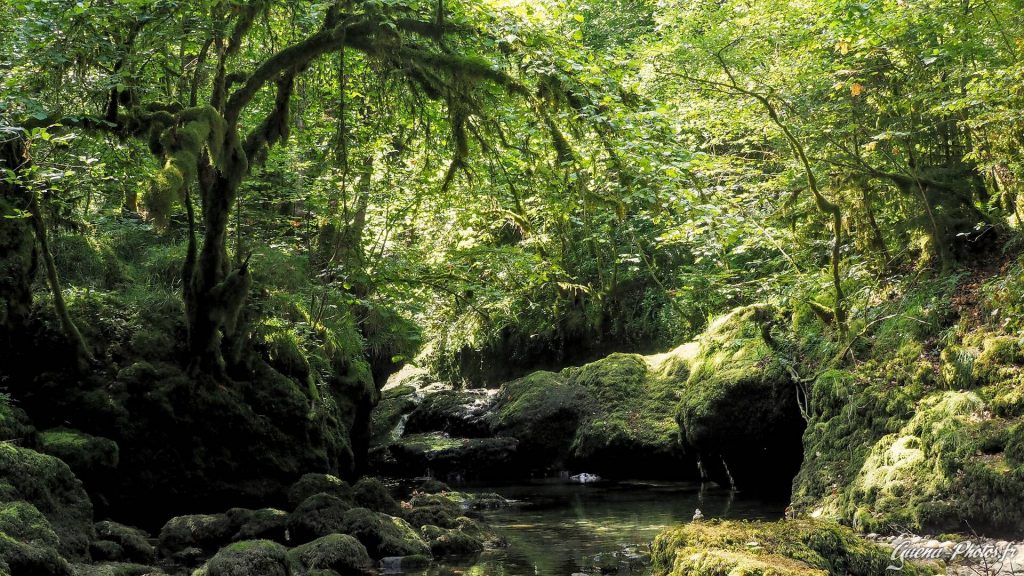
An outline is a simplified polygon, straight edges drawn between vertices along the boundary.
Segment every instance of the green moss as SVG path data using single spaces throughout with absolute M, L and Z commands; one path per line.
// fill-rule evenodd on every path
M 229 541 L 233 533 L 232 524 L 226 514 L 214 514 L 212 515 L 187 515 L 175 517 L 167 521 L 160 531 L 159 538 L 159 548 L 166 555 L 170 556 L 183 550 L 194 547 L 208 552 L 212 552 Z
M 415 389 L 409 386 L 402 386 L 384 391 L 381 401 L 374 407 L 371 417 L 371 446 L 386 446 L 399 438 L 404 430 L 402 424 L 407 416 L 418 406 L 419 400 L 415 394 Z
M 45 430 L 39 434 L 40 446 L 40 451 L 58 457 L 66 463 L 78 474 L 106 469 L 112 469 L 117 467 L 119 460 L 119 452 L 117 444 L 113 441 L 108 439 L 94 436 L 75 430 L 64 428 Z
M 59 551 L 63 556 L 76 559 L 86 557 L 88 549 L 88 542 L 93 533 L 92 518 L 92 505 L 81 484 L 65 463 L 53 457 L 5 443 L 0 443 L 0 483 L 5 485 L 4 496 L 29 502 L 45 516 L 59 538 Z
M 484 547 L 483 542 L 478 538 L 459 529 L 448 529 L 432 525 L 426 525 L 421 528 L 421 532 L 424 538 L 429 544 L 432 554 L 436 557 L 454 556 L 459 557 L 471 556 L 482 551 Z
M 77 564 L 73 566 L 73 571 L 76 576 L 148 576 L 156 574 L 163 574 L 154 567 L 140 564 L 117 562 L 104 562 L 106 563 L 88 564 Z
M 757 305 L 737 309 L 713 322 L 706 333 L 698 339 L 699 348 L 691 363 L 691 371 L 678 407 L 677 420 L 686 442 L 701 456 L 705 469 L 719 483 L 735 482 L 742 489 L 785 490 L 800 464 L 801 454 L 799 443 L 805 423 L 799 410 L 797 388 L 786 368 L 787 359 L 777 349 L 790 345 L 770 334 L 772 327 L 781 322 L 781 312 L 773 307 Z M 835 386 L 838 381 L 833 373 L 831 381 Z M 835 391 L 818 395 L 835 396 Z
M 389 556 L 428 555 L 430 548 L 414 528 L 405 520 L 376 512 L 363 508 L 355 508 L 346 512 L 339 531 L 353 536 L 363 544 L 372 558 L 378 559 Z
M 613 354 L 601 360 L 586 365 L 570 374 L 566 384 L 583 390 L 587 394 L 581 408 L 584 414 L 572 445 L 573 457 L 584 460 L 600 455 L 601 451 L 610 448 L 620 450 L 642 450 L 670 452 L 678 441 L 678 431 L 674 418 L 675 407 L 680 397 L 681 381 L 653 376 L 647 360 L 639 355 Z M 681 373 L 677 367 L 668 371 L 676 377 Z
M 11 441 L 16 441 L 16 443 L 34 445 L 36 438 L 35 430 L 23 410 L 12 405 L 9 397 L 5 394 L 0 393 L 0 442 Z
M 993 336 L 985 339 L 982 345 L 982 351 L 973 367 L 973 375 L 979 382 L 992 384 L 1014 377 L 1021 372 L 1021 365 L 1024 360 L 1024 348 L 1022 348 L 1021 339 L 1013 336 Z
M 263 540 L 252 540 L 233 543 L 222 549 L 203 567 L 196 571 L 193 576 L 250 576 L 257 574 L 264 576 L 290 576 L 291 572 L 288 562 L 286 549 L 281 545 L 274 542 Z
M 377 478 L 365 477 L 357 481 L 352 490 L 354 502 L 357 506 L 395 516 L 401 514 L 401 508 L 385 485 Z
M 120 558 L 107 558 L 113 560 L 124 560 L 146 564 L 151 563 L 155 557 L 155 549 L 149 542 L 149 536 L 142 530 L 109 521 L 102 521 L 95 524 L 97 542 L 107 542 L 117 545 L 120 551 Z
M 101 289 L 112 289 L 128 280 L 127 271 L 110 245 L 102 239 L 82 234 L 54 234 L 49 239 L 50 249 L 62 281 L 68 285 L 79 287 L 89 287 Z
M 300 565 L 304 571 L 319 570 L 333 570 L 341 575 L 362 574 L 372 566 L 372 562 L 364 545 L 352 536 L 340 534 L 333 534 L 296 547 L 289 552 L 288 556 L 292 563 Z
M 304 475 L 297 481 L 291 485 L 288 491 L 288 501 L 293 505 L 297 505 L 314 494 L 325 493 L 346 500 L 352 500 L 352 489 L 348 483 L 330 474 L 314 473 L 309 473 Z
M 843 576 L 883 576 L 891 562 L 889 549 L 860 539 L 850 530 L 835 524 L 811 521 L 761 522 L 726 522 L 712 521 L 694 523 L 667 530 L 658 535 L 652 548 L 652 558 L 656 574 L 664 576 L 746 574 L 790 576 L 832 575 Z M 911 574 L 935 574 L 935 569 L 909 564 L 903 572 Z
M 23 501 L 0 503 L 0 561 L 6 564 L 13 574 L 45 574 L 55 576 L 70 574 L 70 567 L 57 551 L 61 542 L 44 515 L 31 504 Z
M 345 513 L 352 508 L 351 502 L 329 494 L 319 493 L 305 499 L 288 517 L 287 526 L 290 540 L 295 543 L 305 543 L 329 534 L 337 532 L 343 532 Z

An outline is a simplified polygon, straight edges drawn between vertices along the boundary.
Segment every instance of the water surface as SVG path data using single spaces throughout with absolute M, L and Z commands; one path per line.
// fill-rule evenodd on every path
M 494 492 L 520 503 L 510 508 L 482 512 L 485 520 L 508 541 L 508 548 L 486 551 L 478 558 L 462 565 L 437 565 L 416 574 L 424 576 L 462 575 L 469 576 L 561 576 L 606 574 L 651 575 L 646 559 L 650 543 L 658 532 L 670 526 L 691 521 L 698 507 L 706 518 L 781 519 L 786 503 L 764 501 L 693 483 L 632 482 L 581 484 L 560 480 L 546 480 L 525 484 L 460 487 L 461 492 Z

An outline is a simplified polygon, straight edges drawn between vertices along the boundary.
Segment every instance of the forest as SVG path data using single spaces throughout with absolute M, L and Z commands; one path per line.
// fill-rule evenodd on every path
M 1024 575 L 1024 1 L 1002 0 L 0 0 L 0 576 L 526 576 L 881 576 L 893 574 Z

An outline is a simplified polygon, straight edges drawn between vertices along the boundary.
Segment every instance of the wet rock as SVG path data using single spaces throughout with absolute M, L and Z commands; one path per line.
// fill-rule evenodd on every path
M 345 513 L 339 532 L 352 535 L 364 545 L 372 558 L 378 559 L 389 556 L 425 555 L 430 553 L 429 546 L 409 523 L 402 519 L 379 513 L 363 508 L 354 508 Z
M 292 572 L 289 566 L 286 549 L 280 544 L 265 540 L 253 540 L 233 543 L 218 551 L 205 566 L 196 571 L 193 576 L 291 576 Z
M 512 469 L 515 465 L 519 441 L 514 438 L 505 437 L 491 438 L 452 438 L 442 433 L 432 433 L 407 436 L 394 443 L 390 448 L 394 461 L 392 472 L 405 476 L 415 476 L 429 470 L 438 474 L 464 473 L 491 476 L 499 476 Z
M 370 428 L 371 446 L 384 446 L 398 439 L 405 432 L 405 423 L 410 413 L 414 411 L 422 399 L 413 386 L 399 386 L 384 391 L 381 399 L 371 414 L 371 424 Z
M 424 539 L 428 542 L 432 553 L 435 557 L 456 556 L 469 556 L 477 554 L 484 549 L 483 541 L 458 529 L 448 529 L 428 525 L 421 528 Z
M 343 532 L 345 513 L 353 507 L 349 502 L 331 494 L 322 493 L 311 496 L 305 500 L 287 517 L 287 528 L 292 543 L 302 544 L 333 533 Z
M 413 527 L 418 528 L 427 525 L 431 525 L 446 528 L 454 528 L 456 525 L 456 519 L 461 515 L 461 511 L 448 506 L 428 505 L 414 508 L 405 512 L 404 517 Z
M 409 434 L 432 432 L 444 432 L 454 436 L 473 438 L 490 436 L 490 428 L 486 417 L 496 401 L 496 390 L 446 390 L 427 395 L 409 415 L 405 425 L 405 431 Z
M 340 534 L 332 534 L 299 546 L 289 551 L 288 556 L 292 563 L 301 566 L 302 570 L 308 571 L 321 570 L 332 570 L 341 576 L 357 576 L 366 574 L 373 564 L 364 545 L 352 536 Z

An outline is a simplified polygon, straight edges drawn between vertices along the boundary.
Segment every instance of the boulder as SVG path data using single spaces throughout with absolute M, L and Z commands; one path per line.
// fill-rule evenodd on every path
M 103 521 L 95 523 L 96 540 L 92 543 L 90 550 L 94 560 L 119 561 L 124 561 L 142 564 L 149 564 L 153 562 L 155 557 L 155 549 L 149 542 L 149 535 L 140 529 L 108 521 Z M 110 546 L 115 545 L 116 549 Z
M 415 529 L 405 520 L 369 510 L 365 508 L 353 508 L 345 513 L 339 531 L 353 536 L 363 544 L 372 558 L 377 559 L 392 556 L 428 555 L 431 549 Z
M 59 538 L 44 515 L 30 503 L 25 501 L 15 501 L 0 504 L 0 573 L 9 574 L 13 576 L 67 576 L 71 574 L 70 566 L 58 551 L 60 544 Z
M 738 309 L 715 320 L 697 342 L 698 348 L 690 364 L 690 372 L 678 409 L 677 420 L 685 442 L 700 458 L 702 468 L 716 483 L 745 490 L 787 495 L 803 457 L 801 438 L 806 424 L 800 412 L 796 385 L 785 367 L 784 359 L 774 350 L 769 329 L 779 311 L 767 306 L 756 305 Z
M 353 499 L 356 506 L 370 509 L 374 511 L 396 516 L 401 513 L 401 508 L 388 489 L 380 480 L 370 477 L 365 477 L 356 482 L 352 489 Z
M 318 570 L 332 570 L 341 576 L 360 576 L 368 573 L 373 564 L 364 545 L 352 536 L 340 534 L 332 534 L 296 547 L 289 551 L 288 556 L 293 565 L 301 567 L 299 574 L 306 574 Z
M 59 540 L 57 548 L 61 555 L 71 560 L 85 560 L 88 556 L 88 545 L 93 535 L 92 504 L 81 483 L 65 463 L 54 457 L 6 443 L 0 443 L 0 496 L 6 500 L 25 500 L 45 516 Z
M 285 547 L 277 543 L 265 540 L 253 540 L 233 543 L 220 550 L 201 568 L 192 575 L 195 576 L 291 576 L 293 572 L 290 568 Z
M 119 461 L 119 452 L 118 445 L 114 441 L 75 430 L 66 428 L 57 428 L 44 431 L 39 434 L 39 448 L 41 452 L 54 456 L 62 460 L 80 477 L 94 475 L 98 473 L 115 469 Z
M 410 434 L 441 431 L 451 435 L 471 438 L 490 436 L 490 428 L 485 418 L 496 400 L 495 390 L 444 390 L 427 395 L 409 415 L 405 423 L 405 431 Z
M 299 544 L 308 542 L 333 533 L 343 532 L 343 519 L 352 506 L 348 501 L 326 493 L 312 495 L 306 499 L 288 516 L 287 527 L 291 542 Z
M 444 557 L 448 556 L 463 557 L 477 554 L 483 550 L 484 546 L 481 540 L 458 529 L 449 529 L 428 525 L 421 528 L 421 533 L 429 545 L 432 553 L 436 557 Z
M 270 540 L 281 543 L 285 542 L 288 514 L 281 510 L 269 508 L 254 510 L 238 508 L 228 510 L 227 515 L 231 521 L 234 532 L 231 538 L 232 541 L 252 540 Z
M 737 522 L 715 520 L 697 522 L 665 530 L 657 536 L 652 547 L 652 557 L 655 573 L 667 576 L 716 576 L 726 574 L 772 574 L 778 576 L 826 576 L 834 574 L 853 576 L 876 576 L 888 573 L 887 568 L 893 562 L 891 549 L 861 539 L 850 529 L 835 524 L 815 521 Z M 937 573 L 935 568 L 908 564 L 899 573 L 913 575 Z
M 390 465 L 390 471 L 401 476 L 414 476 L 429 472 L 437 474 L 472 475 L 491 477 L 499 477 L 516 468 L 516 458 L 518 451 L 519 441 L 515 438 L 504 437 L 492 438 L 452 438 L 441 432 L 405 436 L 390 446 L 390 451 L 395 461 Z
M 351 488 L 348 483 L 330 474 L 314 473 L 307 473 L 289 487 L 288 492 L 288 502 L 296 506 L 314 494 L 325 493 L 346 500 L 350 500 L 352 496 Z
M 199 514 L 179 516 L 170 519 L 162 528 L 159 534 L 159 547 L 162 553 L 168 556 L 172 556 L 191 548 L 197 548 L 206 552 L 213 552 L 230 541 L 234 532 L 230 518 L 225 514 Z

